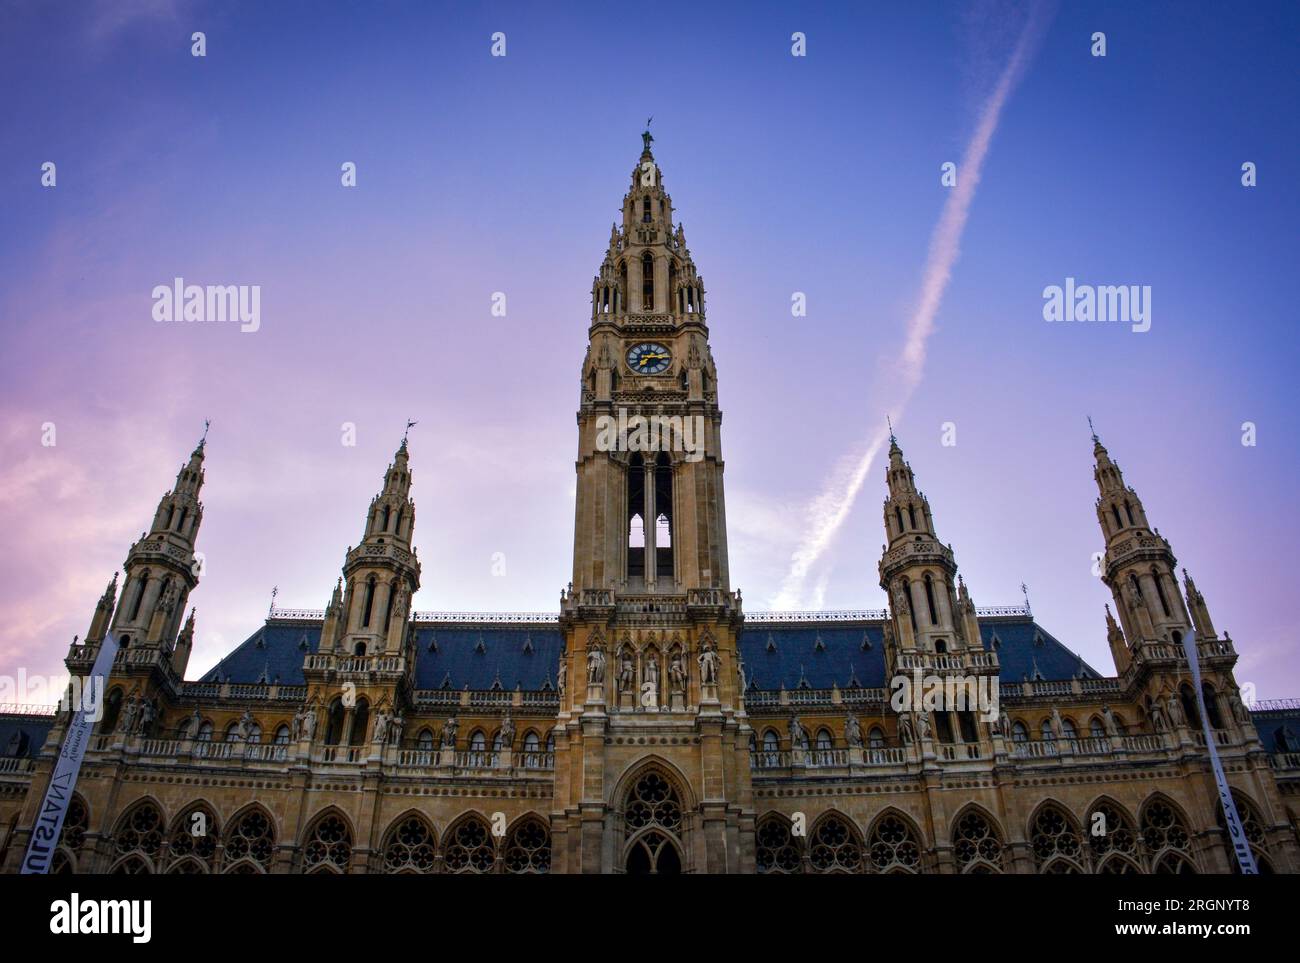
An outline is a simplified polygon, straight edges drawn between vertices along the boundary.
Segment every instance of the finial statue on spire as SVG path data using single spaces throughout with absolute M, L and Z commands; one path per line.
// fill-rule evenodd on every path
M 416 426 L 419 422 L 408 419 L 406 424 L 401 446 L 404 450 L 407 446 L 407 440 L 410 428 Z
M 646 120 L 646 129 L 642 134 L 644 149 L 645 153 L 650 151 L 650 146 L 654 139 L 649 129 L 651 123 L 653 119 L 653 114 Z
M 888 413 L 887 415 L 887 424 L 889 431 L 889 439 L 891 444 L 897 442 L 892 428 L 892 422 Z
M 268 610 L 268 618 L 272 617 L 275 610 L 275 599 L 278 594 L 278 585 L 273 587 L 270 604 Z
M 1090 414 L 1087 420 L 1088 420 L 1091 436 L 1094 443 L 1099 443 L 1099 439 L 1095 431 L 1092 420 Z
M 199 449 L 204 449 L 206 442 L 206 438 L 210 425 L 210 419 L 204 419 L 204 431 L 198 446 Z

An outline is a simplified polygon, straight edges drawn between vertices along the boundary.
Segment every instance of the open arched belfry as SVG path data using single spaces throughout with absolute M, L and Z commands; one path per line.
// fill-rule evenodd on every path
M 888 610 L 746 614 L 729 576 L 718 376 L 706 326 L 705 291 L 646 135 L 593 286 L 588 346 L 581 368 L 572 575 L 556 613 L 421 613 L 411 607 L 420 583 L 412 462 L 405 439 L 395 453 L 323 610 L 278 610 L 201 679 L 185 679 L 197 618 L 186 606 L 202 571 L 195 563 L 207 445 L 196 448 L 94 611 L 86 637 L 70 646 L 68 670 L 85 675 L 109 631 L 121 645 L 53 859 L 53 872 L 196 873 L 753 873 L 1146 873 L 1229 872 L 1234 865 L 1208 763 L 1204 721 L 1222 759 L 1247 838 L 1263 872 L 1299 869 L 1300 703 L 1244 704 L 1234 677 L 1236 644 L 1212 622 L 1209 606 L 1095 435 L 1096 514 L 1106 541 L 1101 576 L 1114 597 L 1105 624 L 1115 672 L 1097 672 L 1036 623 L 1027 605 L 978 609 L 897 440 L 891 436 L 884 482 L 884 548 L 877 575 Z M 16 872 L 32 834 L 68 719 L 34 710 L 0 715 L 0 863 Z M 985 703 L 890 704 L 892 680 L 924 675 L 1000 695 L 994 712 Z M 1182 650 L 1193 632 L 1203 685 L 1196 691 Z

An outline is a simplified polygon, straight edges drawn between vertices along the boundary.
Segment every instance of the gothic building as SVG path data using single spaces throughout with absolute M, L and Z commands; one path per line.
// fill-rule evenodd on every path
M 559 613 L 426 613 L 411 610 L 420 581 L 411 455 L 404 439 L 365 512 L 324 611 L 278 610 L 201 679 L 186 679 L 197 617 L 188 604 L 202 570 L 195 562 L 207 446 L 197 446 L 102 598 L 65 661 L 72 674 L 87 674 L 109 631 L 120 645 L 55 857 L 54 872 L 432 873 L 1229 872 L 1232 867 L 1182 639 L 1194 630 L 1207 717 L 1257 860 L 1264 871 L 1300 870 L 1300 703 L 1244 706 L 1233 674 L 1238 652 L 1148 516 L 1144 502 L 1094 435 L 1097 518 L 1107 543 L 1102 576 L 1114 599 L 1105 616 L 1114 673 L 1093 669 L 1036 622 L 1027 606 L 977 608 L 896 438 L 890 441 L 882 519 L 887 540 L 877 573 L 888 610 L 746 614 L 729 574 L 718 374 L 709 344 L 704 287 L 647 140 L 593 284 L 589 342 L 581 372 L 572 581 L 560 594 Z M 9 713 L 0 718 L 0 866 L 19 868 L 67 725 L 66 715 Z M 893 680 L 922 676 L 1001 695 L 996 714 L 976 703 L 892 704 Z

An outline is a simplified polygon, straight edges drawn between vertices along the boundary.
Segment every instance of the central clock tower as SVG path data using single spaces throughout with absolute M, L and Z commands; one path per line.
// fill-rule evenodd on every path
M 745 714 L 737 639 L 743 615 L 729 582 L 716 369 L 709 346 L 703 280 L 697 271 L 645 131 L 644 144 L 593 286 L 588 348 L 581 367 L 573 578 L 560 603 L 565 650 L 558 681 L 561 695 L 556 744 L 555 812 L 552 817 L 557 869 L 570 872 L 735 872 L 754 868 L 753 813 L 749 766 L 750 728 Z

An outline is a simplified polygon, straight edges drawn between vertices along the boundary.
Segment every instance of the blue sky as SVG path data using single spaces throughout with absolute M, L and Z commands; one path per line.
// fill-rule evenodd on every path
M 636 18 L 601 5 L 156 3 L 8 3 L 0 13 L 0 349 L 0 515 L 12 544 L 0 566 L 0 602 L 14 617 L 0 633 L 0 672 L 53 671 L 210 416 L 212 420 L 202 543 L 210 572 L 192 599 L 200 610 L 195 669 L 206 668 L 258 625 L 275 584 L 285 605 L 322 606 L 408 416 L 422 421 L 411 436 L 424 609 L 552 609 L 571 568 L 574 413 L 593 277 L 651 113 L 657 157 L 707 288 L 712 345 L 720 376 L 733 581 L 753 610 L 778 597 L 812 505 L 879 428 L 946 195 L 938 167 L 960 159 L 1025 21 L 1026 4 L 657 4 Z M 1087 414 L 1243 653 L 1237 676 L 1267 697 L 1300 695 L 1287 559 L 1297 538 L 1296 303 L 1297 7 L 1261 3 L 1245 15 L 1214 4 L 1061 4 L 1001 111 L 915 392 L 897 414 L 898 435 L 978 605 L 1016 602 L 1026 581 L 1038 620 L 1097 667 L 1109 668 L 1101 609 L 1109 594 L 1089 570 L 1100 543 Z M 800 595 L 804 606 L 876 607 L 884 469 L 878 462 Z M 200 282 L 262 284 L 263 330 L 158 326 L 149 318 L 149 291 L 177 275 Z M 1064 281 L 1152 286 L 1153 328 L 1044 323 L 1041 290 Z M 341 162 L 358 164 L 358 188 L 339 187 Z M 58 188 L 40 187 L 40 164 L 58 163 Z M 507 318 L 489 316 L 493 291 L 508 293 Z M 357 448 L 339 445 L 341 422 L 358 424 Z M 40 425 L 58 424 L 58 447 L 40 447 Z M 207 33 L 208 56 L 190 56 L 192 31 Z M 492 32 L 506 32 L 507 57 L 490 57 Z M 1107 33 L 1107 57 L 1090 56 L 1092 32 Z M 1241 422 L 1257 424 L 1258 446 L 1241 446 Z M 807 34 L 807 57 L 790 56 L 792 32 Z M 808 317 L 790 316 L 794 291 L 807 294 Z M 1258 187 L 1240 185 L 1244 161 L 1258 165 Z M 940 445 L 943 423 L 956 423 L 957 446 Z M 493 553 L 506 553 L 507 576 L 491 575 Z

